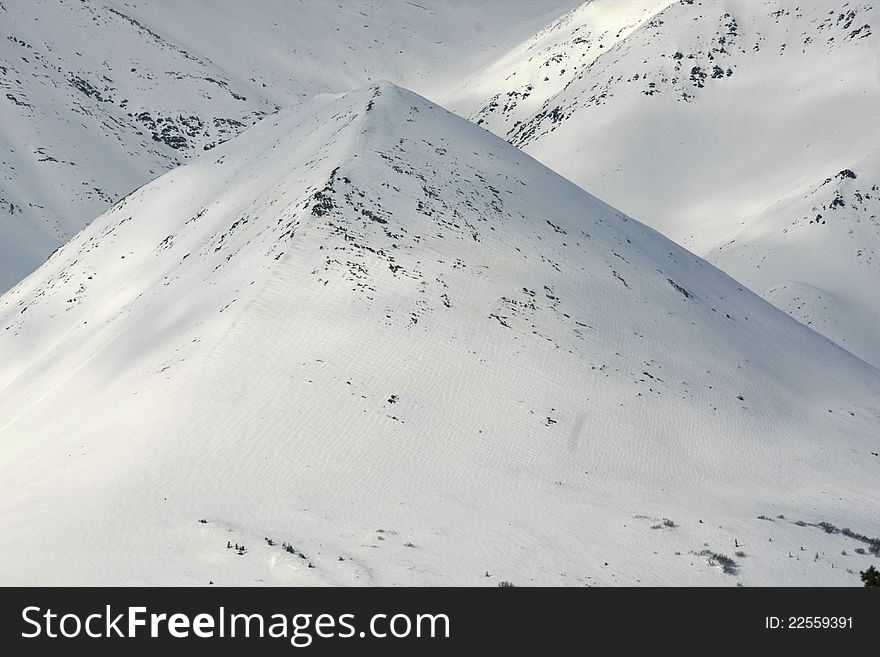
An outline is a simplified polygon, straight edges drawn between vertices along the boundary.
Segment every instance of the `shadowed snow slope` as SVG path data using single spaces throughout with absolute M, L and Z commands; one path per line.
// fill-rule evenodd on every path
M 569 13 L 477 75 L 443 103 L 520 146 L 547 165 L 603 199 L 719 265 L 725 271 L 868 361 L 880 366 L 880 344 L 866 331 L 880 323 L 880 302 L 875 290 L 880 271 L 865 255 L 880 249 L 877 166 L 869 163 L 880 151 L 880 83 L 878 49 L 880 10 L 877 3 L 815 0 L 793 3 L 774 0 L 593 0 Z M 858 178 L 843 178 L 843 193 L 859 191 L 862 198 L 835 202 L 836 185 L 823 185 L 846 171 Z M 817 294 L 782 295 L 770 291 L 803 283 L 814 286 Z M 835 318 L 830 306 L 859 308 L 864 320 Z
M 755 216 L 741 229 L 707 255 L 711 261 L 787 312 L 872 364 L 880 364 L 880 295 L 877 290 L 880 279 L 880 150 L 874 155 L 797 189 Z
M 230 142 L 150 183 L 115 205 L 0 300 L 0 580 L 6 583 L 269 584 L 563 584 L 854 584 L 870 556 L 843 556 L 877 536 L 880 415 L 880 373 L 738 285 L 711 265 L 589 195 L 493 135 L 411 93 L 384 82 L 343 96 L 324 96 L 268 118 Z M 852 531 L 834 534 L 812 525 L 821 521 Z

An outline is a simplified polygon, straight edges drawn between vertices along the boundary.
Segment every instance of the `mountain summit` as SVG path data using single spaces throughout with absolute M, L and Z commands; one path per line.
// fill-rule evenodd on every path
M 703 256 L 762 296 L 875 366 L 880 364 L 880 342 L 873 327 L 880 323 L 880 295 L 875 294 L 880 272 L 875 255 L 880 249 L 880 219 L 877 211 L 880 147 L 878 52 L 880 9 L 877 3 L 814 0 L 792 3 L 745 0 L 592 0 L 569 12 L 469 80 L 445 104 L 499 134 L 592 193 Z
M 268 117 L 236 138 L 137 190 L 98 218 L 0 301 L 0 579 L 6 583 L 295 584 L 591 584 L 853 584 L 845 558 L 788 559 L 800 545 L 829 556 L 865 544 L 876 513 L 880 408 L 880 373 L 738 285 L 711 265 L 591 196 L 497 137 L 408 91 L 383 82 L 340 96 L 325 96 Z M 821 522 L 849 529 L 849 534 L 822 531 Z
M 451 85 L 574 4 L 577 0 L 483 0 L 477 3 L 443 0 L 422 3 L 405 0 L 318 2 L 265 0 L 258 11 L 239 0 L 78 0 L 74 2 L 35 2 L 31 0 L 0 1 L 0 233 L 0 294 L 38 267 L 53 250 L 130 191 L 243 131 L 266 115 L 320 93 L 347 91 L 386 77 L 428 94 Z

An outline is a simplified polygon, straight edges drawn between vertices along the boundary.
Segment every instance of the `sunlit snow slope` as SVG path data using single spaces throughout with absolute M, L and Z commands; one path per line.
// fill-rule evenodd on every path
M 280 113 L 118 202 L 0 301 L 0 579 L 3 583 L 268 584 L 585 584 L 854 584 L 879 547 L 880 372 L 779 311 L 707 263 L 587 194 L 495 136 L 409 92 L 384 83 L 340 96 L 324 96 Z
M 53 250 L 120 197 L 193 156 L 241 132 L 268 113 L 321 92 L 342 92 L 385 77 L 426 92 L 445 88 L 575 4 L 575 0 L 546 0 L 542 2 L 487 0 L 479 2 L 385 0 L 381 2 L 261 0 L 259 6 L 237 0 L 69 0 L 1 0 L 0 5 L 0 293 L 40 265 Z M 503 6 L 505 21 L 496 20 Z
M 478 74 L 443 102 L 502 136 L 599 197 L 699 253 L 776 304 L 874 364 L 880 364 L 880 348 L 873 328 L 880 322 L 880 296 L 875 293 L 880 269 L 867 255 L 880 249 L 877 158 L 880 153 L 880 64 L 877 32 L 880 27 L 880 6 L 870 1 L 810 0 L 795 3 L 776 0 L 593 0 L 570 12 Z

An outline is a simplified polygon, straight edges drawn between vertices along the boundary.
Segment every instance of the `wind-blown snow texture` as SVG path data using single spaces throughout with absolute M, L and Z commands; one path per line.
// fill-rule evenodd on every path
M 877 548 L 880 373 L 767 303 L 706 262 L 586 193 L 490 133 L 395 85 L 383 83 L 338 97 L 325 96 L 269 117 L 241 135 L 136 191 L 100 217 L 0 301 L 0 581 L 7 583 L 264 584 L 568 584 L 854 584 Z
M 192 157 L 241 132 L 265 115 L 319 93 L 347 91 L 377 79 L 390 79 L 425 92 L 441 90 L 573 5 L 575 0 L 553 0 L 541 3 L 501 0 L 466 3 L 440 0 L 424 3 L 401 0 L 353 2 L 261 0 L 259 10 L 239 0 L 136 0 L 2 0 L 0 12 L 0 293 L 34 270 L 57 247 L 123 195 Z M 496 21 L 501 6 L 511 19 Z
M 880 323 L 879 267 L 874 255 L 880 247 L 880 221 L 877 214 L 880 86 L 877 32 L 880 27 L 880 6 L 870 1 L 815 0 L 793 3 L 774 0 L 595 0 L 580 6 L 501 58 L 445 100 L 448 106 L 489 128 L 596 195 L 702 255 L 777 305 L 875 365 L 880 364 L 880 348 L 874 327 Z

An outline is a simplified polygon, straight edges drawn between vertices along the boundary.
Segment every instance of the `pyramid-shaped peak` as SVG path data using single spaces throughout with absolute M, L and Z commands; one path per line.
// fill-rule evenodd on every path
M 764 503 L 800 519 L 787 491 L 819 481 L 829 494 L 809 500 L 813 514 L 850 523 L 853 491 L 874 484 L 866 455 L 877 433 L 879 373 L 780 312 L 701 259 L 579 189 L 502 140 L 406 90 L 380 83 L 340 96 L 324 96 L 269 117 L 247 133 L 138 190 L 92 224 L 0 301 L 0 441 L 20 456 L 10 472 L 0 463 L 0 498 L 28 490 L 24 527 L 49 580 L 71 577 L 178 582 L 216 558 L 209 547 L 232 539 L 267 550 L 229 577 L 294 583 L 351 582 L 397 583 L 397 563 L 370 549 L 376 528 L 387 529 L 424 583 L 465 582 L 488 552 L 505 568 L 521 564 L 523 540 L 547 547 L 553 563 L 534 580 L 551 584 L 558 573 L 585 570 L 600 578 L 603 555 L 626 551 L 637 563 L 656 564 L 655 544 L 601 530 L 649 516 L 678 520 L 749 518 Z M 289 568 L 266 538 L 288 540 L 314 556 L 316 569 Z M 116 534 L 113 542 L 70 544 L 83 525 Z M 764 545 L 764 524 L 737 523 L 739 540 Z M 751 560 L 768 581 L 782 581 L 779 559 Z M 17 561 L 0 560 L 0 580 L 17 582 Z M 693 583 L 713 583 L 713 570 L 684 571 Z M 479 549 L 463 548 L 459 536 L 479 536 Z M 57 553 L 58 536 L 67 536 L 67 550 Z

